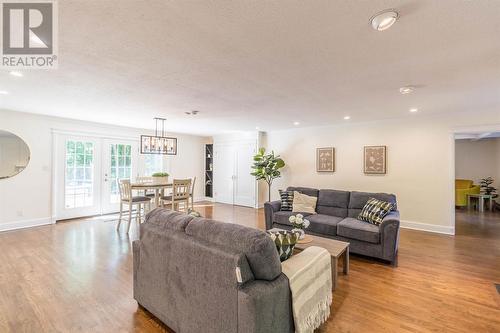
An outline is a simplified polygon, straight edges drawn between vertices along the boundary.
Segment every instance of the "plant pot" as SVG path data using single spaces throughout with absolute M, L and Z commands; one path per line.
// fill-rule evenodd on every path
M 163 176 L 161 177 L 152 177 L 154 183 L 157 184 L 164 184 L 168 183 L 168 176 Z

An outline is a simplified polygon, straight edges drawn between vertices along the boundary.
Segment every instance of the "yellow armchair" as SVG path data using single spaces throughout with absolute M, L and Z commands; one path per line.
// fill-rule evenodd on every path
M 478 185 L 474 185 L 472 180 L 456 179 L 455 182 L 455 206 L 459 207 L 463 207 L 467 206 L 467 195 L 470 194 L 479 194 L 480 192 L 480 186 Z

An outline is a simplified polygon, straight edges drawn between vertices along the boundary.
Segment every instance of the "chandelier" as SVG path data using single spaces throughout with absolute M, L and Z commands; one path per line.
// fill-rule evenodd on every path
M 165 136 L 165 126 L 164 128 L 166 118 L 154 118 L 155 122 L 155 136 L 147 135 L 141 135 L 141 154 L 149 154 L 172 155 L 177 155 L 177 138 Z M 161 131 L 159 131 L 158 123 L 161 122 Z

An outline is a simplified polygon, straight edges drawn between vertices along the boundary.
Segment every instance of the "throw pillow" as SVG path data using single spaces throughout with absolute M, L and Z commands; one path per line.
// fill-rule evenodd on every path
M 299 234 L 294 232 L 283 230 L 278 231 L 267 231 L 267 233 L 275 243 L 278 253 L 280 257 L 280 261 L 282 262 L 286 260 L 292 256 L 294 248 L 299 238 Z
M 298 192 L 299 191 L 294 191 L 293 198 L 293 212 L 302 212 L 307 213 L 316 214 L 316 210 L 315 212 L 316 207 L 317 197 L 305 195 Z
M 280 210 L 283 211 L 292 211 L 293 199 L 294 198 L 293 193 L 294 195 L 293 191 L 289 191 L 279 190 L 281 201 L 281 206 Z
M 373 198 L 369 198 L 369 199 L 358 216 L 359 220 L 377 225 L 381 224 L 385 216 L 391 211 L 395 209 L 395 204 L 389 202 L 383 201 Z
M 188 215 L 195 217 L 202 217 L 200 213 L 197 211 L 191 208 L 189 208 L 188 211 Z

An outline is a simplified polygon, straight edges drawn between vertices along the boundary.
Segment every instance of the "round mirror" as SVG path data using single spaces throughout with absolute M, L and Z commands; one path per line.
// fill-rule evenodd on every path
M 16 175 L 25 169 L 28 164 L 30 157 L 30 153 L 28 145 L 19 137 L 14 134 L 0 129 L 0 179 L 8 178 Z

